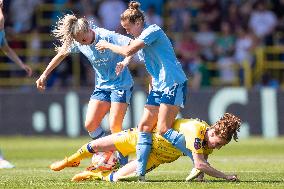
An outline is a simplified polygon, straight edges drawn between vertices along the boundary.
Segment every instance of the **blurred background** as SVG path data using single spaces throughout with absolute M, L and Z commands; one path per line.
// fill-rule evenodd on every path
M 142 10 L 145 12 L 147 22 L 151 24 L 158 24 L 167 34 L 171 40 L 177 56 L 189 80 L 188 86 L 189 90 L 187 103 L 178 116 L 188 118 L 199 118 L 211 123 L 217 120 L 224 112 L 231 112 L 239 116 L 244 121 L 240 136 L 245 137 L 253 135 L 268 137 L 276 137 L 284 134 L 284 95 L 284 0 L 140 0 Z M 60 135 L 74 137 L 87 134 L 83 126 L 86 107 L 90 95 L 94 88 L 94 72 L 88 61 L 82 54 L 69 56 L 50 76 L 47 85 L 47 91 L 43 93 L 36 92 L 35 82 L 55 54 L 54 47 L 56 40 L 49 34 L 59 17 L 67 13 L 73 13 L 80 17 L 85 17 L 95 22 L 95 25 L 127 35 L 120 24 L 120 15 L 127 7 L 129 1 L 123 0 L 4 0 L 3 10 L 5 18 L 5 28 L 7 41 L 25 63 L 33 67 L 34 75 L 30 78 L 26 77 L 25 73 L 1 52 L 0 57 L 0 135 Z M 135 82 L 135 89 L 131 103 L 124 121 L 124 128 L 135 127 L 142 115 L 143 107 L 147 95 L 148 79 L 144 64 L 137 61 L 137 63 L 131 64 L 130 68 Z M 102 125 L 107 129 L 107 116 Z

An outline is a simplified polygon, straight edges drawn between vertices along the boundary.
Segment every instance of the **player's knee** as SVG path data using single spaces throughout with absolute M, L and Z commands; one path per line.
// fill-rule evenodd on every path
M 158 127 L 157 129 L 157 133 L 161 135 L 164 135 L 168 130 L 168 128 L 166 127 Z
M 86 121 L 84 127 L 85 125 L 85 129 L 89 132 L 91 132 L 97 129 L 99 125 L 97 125 L 92 122 L 90 122 Z
M 111 133 L 116 133 L 121 131 L 122 130 L 122 126 L 120 125 L 111 125 L 110 128 Z
M 153 128 L 153 126 L 151 126 L 141 123 L 143 124 L 138 124 L 137 128 L 138 126 L 138 131 L 143 132 L 151 132 Z

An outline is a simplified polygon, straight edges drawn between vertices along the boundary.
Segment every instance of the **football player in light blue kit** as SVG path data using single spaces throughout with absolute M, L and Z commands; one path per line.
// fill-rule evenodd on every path
M 3 0 L 0 0 L 0 48 L 3 53 L 8 56 L 8 57 L 25 71 L 29 77 L 32 75 L 32 69 L 27 65 L 22 62 L 22 61 L 15 52 L 9 45 L 6 39 L 5 35 L 4 26 L 5 20 L 4 15 L 2 10 L 3 6 Z M 4 158 L 1 154 L 1 148 L 0 151 L 0 169 L 6 169 L 16 167 L 8 161 L 4 159 Z
M 6 39 L 5 35 L 4 26 L 5 20 L 2 9 L 3 7 L 3 0 L 0 0 L 0 48 L 2 52 L 6 55 L 14 62 L 24 70 L 26 70 L 25 71 L 29 77 L 32 75 L 32 69 L 27 65 L 22 62 L 22 61 L 15 52 L 9 45 Z
M 132 93 L 133 81 L 130 73 L 128 69 L 124 69 L 122 73 L 118 75 L 116 74 L 115 70 L 117 63 L 130 61 L 132 57 L 125 57 L 108 50 L 99 51 L 95 49 L 95 44 L 101 40 L 105 40 L 116 45 L 127 45 L 131 39 L 127 37 L 105 29 L 96 27 L 87 21 L 86 18 L 78 18 L 74 15 L 67 14 L 58 21 L 56 27 L 53 31 L 53 35 L 58 38 L 62 45 L 56 49 L 58 53 L 51 61 L 36 83 L 39 90 L 44 90 L 47 78 L 51 71 L 61 63 L 63 59 L 71 53 L 77 53 L 82 52 L 88 59 L 95 71 L 96 82 L 94 91 L 90 98 L 86 115 L 85 126 L 91 138 L 96 139 L 106 135 L 100 125 L 102 120 L 109 110 L 110 111 L 109 120 L 110 129 L 112 133 L 120 132 L 122 129 L 122 124 L 130 99 Z
M 170 41 L 166 35 L 158 25 L 149 25 L 145 24 L 143 14 L 139 8 L 140 4 L 134 1 L 129 2 L 129 7 L 121 16 L 121 24 L 129 34 L 133 35 L 136 38 L 127 46 L 120 46 L 112 44 L 106 41 L 99 42 L 96 46 L 98 50 L 109 49 L 116 53 L 122 54 L 127 57 L 139 51 L 139 55 L 144 59 L 146 68 L 152 77 L 152 87 L 147 99 L 142 119 L 138 126 L 138 142 L 136 152 L 138 161 L 137 174 L 141 181 L 145 180 L 146 165 L 152 144 L 152 129 L 157 125 L 157 132 L 162 135 L 185 154 L 192 158 L 190 151 L 186 149 L 184 137 L 176 131 L 171 128 L 180 108 L 184 106 L 186 97 L 187 81 L 186 75 L 183 71 L 181 66 L 175 55 L 174 50 Z M 122 63 L 118 65 L 118 70 L 124 70 L 123 68 L 128 64 Z

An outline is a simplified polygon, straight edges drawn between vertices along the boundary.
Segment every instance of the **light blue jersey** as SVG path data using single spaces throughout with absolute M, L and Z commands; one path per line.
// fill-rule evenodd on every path
M 5 32 L 6 31 L 2 30 L 0 32 L 0 47 L 1 47 L 5 46 L 3 45 L 7 43 L 5 36 Z
M 82 45 L 75 41 L 71 48 L 71 53 L 77 53 L 82 52 L 88 59 L 92 65 L 93 69 L 95 70 L 96 82 L 96 88 L 107 90 L 125 90 L 130 89 L 133 85 L 133 79 L 127 67 L 118 75 L 116 75 L 115 70 L 117 63 L 124 60 L 123 56 L 112 52 L 111 50 L 107 50 L 99 51 L 95 49 L 95 46 L 101 39 L 113 44 L 122 46 L 124 45 L 128 45 L 131 39 L 127 37 L 111 31 L 93 26 L 92 29 L 95 33 L 95 40 L 92 44 L 88 45 Z
M 166 35 L 160 27 L 154 24 L 152 25 L 145 25 L 144 29 L 138 38 L 144 42 L 145 46 L 139 54 L 139 57 L 145 61 L 146 68 L 153 78 L 152 82 L 153 90 L 161 91 L 169 89 L 176 84 L 181 84 L 187 81 L 186 75 L 183 71 L 179 61 L 176 58 L 174 50 L 170 41 Z

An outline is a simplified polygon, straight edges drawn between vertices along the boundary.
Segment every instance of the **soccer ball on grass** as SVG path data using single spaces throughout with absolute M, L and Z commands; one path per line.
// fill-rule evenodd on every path
M 116 169 L 118 167 L 119 163 L 118 158 L 116 154 L 116 152 L 108 151 L 110 152 L 98 152 L 93 155 L 92 160 L 92 170 L 106 171 L 110 171 Z

